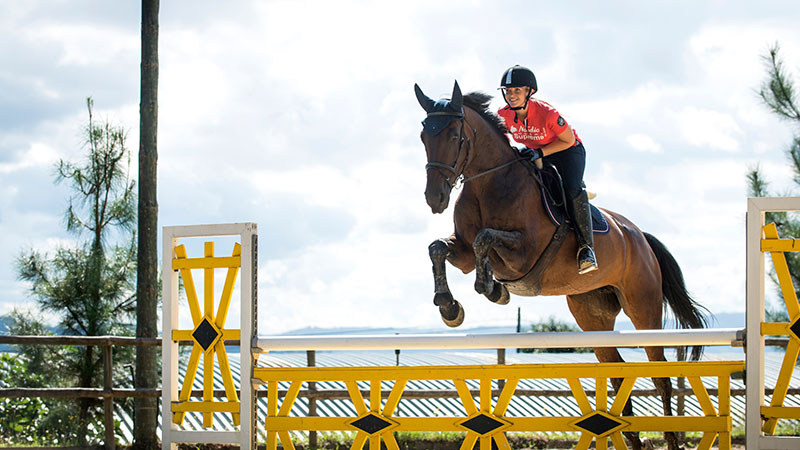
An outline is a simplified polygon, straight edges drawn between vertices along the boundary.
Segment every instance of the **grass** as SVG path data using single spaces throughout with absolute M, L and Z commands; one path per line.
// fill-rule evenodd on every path
M 399 448 L 403 450 L 455 450 L 459 449 L 466 433 L 454 432 L 403 432 L 394 433 Z M 574 448 L 581 433 L 559 432 L 550 433 L 506 433 L 512 448 L 519 450 Z M 307 442 L 293 442 L 298 450 L 339 450 L 350 449 L 352 444 L 352 436 L 332 433 L 324 436 L 319 436 L 317 446 L 311 448 Z M 656 447 L 665 446 L 662 432 L 641 432 L 639 438 L 650 440 Z M 685 448 L 695 447 L 701 439 L 703 434 L 699 432 L 687 433 L 684 442 L 689 445 Z M 744 431 L 741 427 L 733 430 L 732 442 L 744 444 Z M 181 450 L 209 450 L 197 447 L 185 448 L 181 445 Z M 369 448 L 368 441 L 363 448 Z

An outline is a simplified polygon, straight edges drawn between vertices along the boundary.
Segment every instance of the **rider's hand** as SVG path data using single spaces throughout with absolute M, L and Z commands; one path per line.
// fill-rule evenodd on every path
M 520 156 L 527 158 L 532 162 L 542 158 L 543 154 L 542 150 L 538 148 L 530 148 L 526 147 L 520 151 Z

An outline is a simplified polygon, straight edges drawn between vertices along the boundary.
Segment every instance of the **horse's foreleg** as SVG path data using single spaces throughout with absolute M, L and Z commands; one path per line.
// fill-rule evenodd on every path
M 465 245 L 459 245 L 460 241 L 456 237 L 448 239 L 439 239 L 429 245 L 429 255 L 433 264 L 433 272 L 435 288 L 434 303 L 439 309 L 443 321 L 450 327 L 457 327 L 463 322 L 464 318 L 463 308 L 458 301 L 454 299 L 447 283 L 445 261 L 449 261 L 467 273 L 470 269 L 469 262 L 465 265 L 462 261 L 472 259 L 463 257 Z
M 476 277 L 475 286 L 475 290 L 479 293 L 484 295 L 491 301 L 500 304 L 507 304 L 510 300 L 509 294 L 505 286 L 495 280 L 493 275 L 493 271 L 489 262 L 488 255 L 491 250 L 511 250 L 519 247 L 521 236 L 521 232 L 513 232 L 496 230 L 487 228 L 480 231 L 473 242 L 473 248 L 475 256 Z

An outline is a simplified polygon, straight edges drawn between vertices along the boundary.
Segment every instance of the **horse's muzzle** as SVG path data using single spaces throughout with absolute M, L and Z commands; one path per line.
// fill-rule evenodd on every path
M 450 195 L 450 191 L 449 186 L 444 186 L 443 188 L 433 189 L 428 188 L 425 192 L 426 201 L 434 214 L 438 214 L 443 212 L 448 207 Z

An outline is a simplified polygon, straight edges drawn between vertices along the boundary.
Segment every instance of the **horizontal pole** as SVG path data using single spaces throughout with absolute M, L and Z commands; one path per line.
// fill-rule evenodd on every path
M 0 390 L 0 398 L 102 398 L 106 397 L 117 398 L 160 398 L 163 393 L 160 389 L 139 388 L 135 389 L 115 389 L 109 392 L 94 388 L 5 388 Z M 458 398 L 458 391 L 450 389 L 406 389 L 403 394 L 403 398 L 410 399 L 425 399 Z M 298 397 L 320 400 L 337 400 L 350 398 L 349 391 L 338 389 L 312 390 L 303 389 L 298 393 Z M 567 389 L 517 389 L 514 396 L 551 397 L 573 397 L 572 391 Z M 635 396 L 654 397 L 659 395 L 655 389 L 634 389 L 631 395 Z M 673 395 L 678 396 L 693 395 L 693 390 L 686 388 L 673 388 Z M 214 398 L 227 398 L 224 390 L 216 388 L 213 392 Z M 265 398 L 269 395 L 266 389 L 258 389 L 254 395 L 258 398 Z M 731 396 L 745 396 L 745 389 L 731 389 Z M 203 390 L 192 390 L 191 398 L 202 398 L 204 394 Z M 786 395 L 800 395 L 800 388 L 789 388 Z M 719 395 L 716 388 L 707 388 L 708 394 L 712 396 Z M 391 390 L 381 390 L 381 398 L 388 398 Z M 771 388 L 764 388 L 765 395 L 770 396 L 775 391 Z M 594 397 L 594 390 L 588 389 L 584 392 L 590 397 Z M 286 395 L 287 390 L 279 390 L 278 395 L 280 399 Z M 502 391 L 498 389 L 494 389 L 491 395 L 498 396 Z M 370 395 L 370 390 L 361 390 L 362 395 L 366 397 Z M 479 390 L 470 390 L 475 396 L 479 395 Z
M 151 338 L 116 336 L 64 336 L 60 335 L 44 336 L 29 336 L 7 335 L 0 335 L 0 344 L 7 345 L 29 345 L 33 344 L 52 345 L 72 345 L 105 346 L 111 345 L 120 346 L 161 346 L 161 338 Z
M 73 345 L 104 346 L 108 345 L 117 346 L 160 346 L 162 341 L 160 337 L 156 338 L 141 338 L 117 336 L 35 336 L 0 335 L 0 345 Z M 768 338 L 765 341 L 765 345 L 786 347 L 789 339 L 783 338 L 774 339 Z M 226 346 L 230 346 L 235 347 L 240 345 L 240 341 L 237 339 L 226 341 Z M 181 345 L 193 345 L 195 341 L 189 340 L 181 340 L 177 343 Z
M 87 446 L 2 446 L 3 450 L 105 450 L 105 445 L 89 445 Z
M 699 345 L 708 346 L 741 346 L 744 330 L 732 328 L 720 329 L 660 330 L 603 331 L 589 332 L 552 332 L 489 334 L 434 334 L 398 335 L 262 336 L 255 338 L 253 352 L 281 351 L 338 350 L 454 349 L 541 348 L 612 347 L 683 346 Z
M 233 444 L 241 444 L 242 432 L 236 431 L 222 431 L 194 430 L 170 430 L 169 435 L 173 443 L 204 443 Z
M 800 407 L 772 406 L 761 406 L 761 415 L 766 418 L 800 419 Z
M 690 431 L 723 432 L 730 429 L 730 416 L 657 416 L 653 417 L 643 416 L 626 416 L 622 419 L 630 424 L 621 431 Z M 307 417 L 267 416 L 265 420 L 265 432 L 302 430 L 307 431 L 351 431 L 354 417 Z M 572 416 L 529 416 L 527 417 L 508 417 L 512 425 L 504 431 L 529 432 L 577 432 L 572 424 L 577 418 Z M 450 416 L 428 417 L 400 417 L 392 416 L 392 420 L 398 423 L 396 430 L 424 432 L 465 432 L 465 428 L 459 424 L 461 417 Z
M 161 390 L 149 388 L 123 389 L 115 389 L 108 391 L 101 388 L 4 388 L 0 390 L 0 398 L 156 398 L 161 396 Z
M 159 337 L 153 338 L 143 338 L 119 336 L 66 336 L 62 335 L 38 336 L 0 335 L 0 345 L 72 345 L 95 346 L 161 346 L 163 340 Z M 226 339 L 226 346 L 231 346 L 235 347 L 240 345 L 240 339 Z M 194 345 L 194 340 L 181 340 L 177 342 L 180 345 Z M 237 332 L 240 330 L 233 330 Z
M 795 252 L 800 251 L 800 239 L 761 239 L 761 252 Z
M 439 390 L 435 389 L 406 389 L 403 393 L 403 399 L 434 399 L 459 398 L 458 390 L 448 389 Z M 318 401 L 329 400 L 345 400 L 350 398 L 350 391 L 341 389 L 319 390 L 310 391 L 305 389 L 299 391 L 298 397 L 313 399 Z M 573 392 L 568 389 L 518 389 L 514 391 L 514 397 L 561 397 L 570 398 L 574 396 Z M 634 397 L 660 397 L 659 392 L 655 389 L 634 389 L 630 395 Z M 671 394 L 676 397 L 691 397 L 695 395 L 693 390 L 688 388 L 678 388 L 674 387 Z M 744 396 L 747 391 L 743 388 L 735 388 L 730 390 L 731 397 Z M 719 395 L 718 388 L 707 387 L 707 393 L 714 398 Z M 265 398 L 269 395 L 266 389 L 256 390 L 257 398 Z M 786 395 L 800 395 L 800 388 L 790 388 Z M 585 394 L 590 398 L 595 397 L 596 391 L 592 389 L 585 389 Z M 381 390 L 381 398 L 386 399 L 391 394 L 392 390 Z M 278 390 L 278 397 L 283 399 L 287 394 L 288 390 Z M 469 391 L 475 398 L 481 393 L 478 389 L 470 389 Z M 492 396 L 497 397 L 503 392 L 499 389 L 492 389 Z M 370 390 L 364 389 L 360 391 L 365 398 L 371 394 Z M 774 390 L 770 388 L 765 388 L 765 395 L 772 395 Z M 224 398 L 224 391 L 214 395 Z
M 172 412 L 218 412 L 239 413 L 240 409 L 240 402 L 226 401 L 181 401 L 177 402 L 172 402 Z
M 241 258 L 237 256 L 233 257 L 216 257 L 194 258 L 181 258 L 173 259 L 173 270 L 189 269 L 234 268 L 239 268 L 241 265 Z
M 272 381 L 294 382 L 349 381 L 379 381 L 404 379 L 413 380 L 495 379 L 525 379 L 586 378 L 675 377 L 688 376 L 695 377 L 728 376 L 744 370 L 745 361 L 720 361 L 676 362 L 655 361 L 651 362 L 637 362 L 599 363 L 484 365 L 466 366 L 450 365 L 428 366 L 364 366 L 356 367 L 348 366 L 326 367 L 260 367 L 253 369 L 253 378 L 265 383 Z

